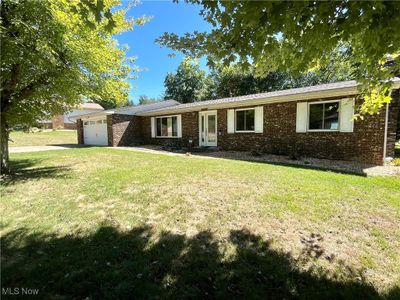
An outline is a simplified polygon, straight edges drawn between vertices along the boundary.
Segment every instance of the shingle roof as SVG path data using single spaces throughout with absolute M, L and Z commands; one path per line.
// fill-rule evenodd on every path
M 135 106 L 131 106 L 123 107 L 115 109 L 104 110 L 80 115 L 75 117 L 76 116 L 74 116 L 69 119 L 73 120 L 75 119 L 82 118 L 100 116 L 108 114 L 117 114 L 134 115 L 138 113 L 143 113 L 149 111 L 164 109 L 168 107 L 174 106 L 178 106 L 180 103 L 174 100 L 164 100 L 166 101 L 162 101 L 146 104 Z
M 345 81 L 333 83 L 316 85 L 307 87 L 289 89 L 277 91 L 241 96 L 196 102 L 184 104 L 163 109 L 153 110 L 146 112 L 146 116 L 152 113 L 160 113 L 165 112 L 167 113 L 172 110 L 177 111 L 183 110 L 184 111 L 193 110 L 193 111 L 210 106 L 208 107 L 218 106 L 218 107 L 226 105 L 227 107 L 235 104 L 238 105 L 246 105 L 246 103 L 255 100 L 280 100 L 298 95 L 310 94 L 324 92 L 328 97 L 331 91 L 334 96 L 333 92 L 339 91 L 344 93 L 348 91 L 352 93 L 357 93 L 356 89 L 358 85 L 356 81 L 352 80 L 350 81 Z M 395 77 L 391 80 L 398 86 L 400 82 L 400 78 Z
M 174 100 L 164 100 L 166 101 L 162 101 L 146 104 L 136 106 L 132 106 L 124 107 L 117 109 L 113 109 L 114 113 L 124 114 L 135 115 L 136 113 L 145 112 L 153 110 L 156 110 L 173 106 L 176 106 L 180 104 L 180 103 Z

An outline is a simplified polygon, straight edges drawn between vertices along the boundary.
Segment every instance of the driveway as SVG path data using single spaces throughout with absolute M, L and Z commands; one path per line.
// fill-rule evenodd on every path
M 36 146 L 31 146 L 11 147 L 9 149 L 9 153 L 14 153 L 33 152 L 45 151 L 54 150 L 61 150 L 77 148 L 87 147 L 86 145 L 70 144 L 59 144 L 61 145 L 56 145 Z

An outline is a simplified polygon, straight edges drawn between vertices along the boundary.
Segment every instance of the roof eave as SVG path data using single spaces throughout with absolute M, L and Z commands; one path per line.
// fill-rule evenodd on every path
M 79 119 L 88 119 L 94 117 L 99 117 L 105 115 L 109 115 L 114 113 L 114 110 L 110 111 L 106 110 L 108 111 L 103 110 L 103 111 L 89 113 L 87 114 L 78 115 L 69 117 L 69 120 L 74 121 L 78 120 Z
M 295 101 L 304 100 L 311 100 L 321 98 L 337 97 L 348 96 L 354 95 L 358 93 L 357 87 L 349 87 L 345 88 L 341 88 L 321 91 L 315 91 L 296 94 L 288 95 L 281 95 L 264 98 L 244 100 L 242 101 L 235 101 L 231 102 L 200 105 L 197 106 L 179 109 L 180 108 L 172 109 L 163 109 L 139 113 L 136 115 L 143 116 L 149 116 L 166 114 L 182 112 L 186 112 L 199 111 L 203 109 L 210 109 L 242 107 L 262 104 L 275 103 Z

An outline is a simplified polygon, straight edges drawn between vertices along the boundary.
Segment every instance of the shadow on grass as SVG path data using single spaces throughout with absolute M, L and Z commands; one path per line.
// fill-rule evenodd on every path
M 25 228 L 10 232 L 2 237 L 2 287 L 21 287 L 38 288 L 41 298 L 62 299 L 98 299 L 209 298 L 291 299 L 295 298 L 312 299 L 371 299 L 382 298 L 374 288 L 362 279 L 356 280 L 356 272 L 344 271 L 337 278 L 320 270 L 303 271 L 298 268 L 295 260 L 288 254 L 271 249 L 268 242 L 246 230 L 232 231 L 227 241 L 217 240 L 210 232 L 206 231 L 190 237 L 166 232 L 155 238 L 150 227 L 140 227 L 127 231 L 120 231 L 110 225 L 103 225 L 97 232 L 88 236 L 73 236 L 60 237 L 38 233 L 30 234 Z M 220 247 L 222 243 L 231 243 L 236 250 L 231 259 L 226 260 Z M 399 290 L 392 290 L 385 296 L 393 299 L 399 296 Z
M 31 180 L 36 180 L 44 178 L 51 178 L 66 177 L 69 167 L 64 165 L 59 166 L 55 166 L 35 167 L 34 166 L 44 161 L 44 159 L 14 159 L 10 161 L 11 174 L 1 178 L 1 184 L 7 186 L 5 185 L 10 185 L 20 181 Z

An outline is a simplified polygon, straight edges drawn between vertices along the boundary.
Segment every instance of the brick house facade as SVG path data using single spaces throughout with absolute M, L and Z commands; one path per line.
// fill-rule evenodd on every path
M 256 150 L 262 152 L 281 155 L 300 156 L 357 161 L 378 164 L 382 164 L 384 160 L 384 152 L 386 151 L 386 157 L 394 157 L 396 136 L 400 107 L 400 94 L 398 89 L 392 92 L 393 100 L 390 104 L 387 116 L 385 106 L 377 115 L 367 116 L 362 120 L 355 120 L 351 132 L 331 131 L 310 131 L 300 132 L 296 130 L 297 110 L 300 103 L 311 103 L 327 101 L 339 101 L 344 98 L 355 98 L 357 94 L 349 94 L 333 97 L 303 99 L 296 101 L 272 101 L 268 103 L 258 103 L 256 107 L 262 107 L 262 132 L 240 132 L 228 133 L 229 110 L 240 107 L 236 104 L 227 103 L 222 107 L 210 107 L 215 104 L 209 100 L 210 105 L 209 109 L 202 103 L 192 109 L 182 105 L 174 106 L 169 109 L 150 111 L 143 114 L 133 115 L 113 114 L 107 116 L 108 146 L 130 146 L 144 144 L 164 144 L 172 141 L 188 148 L 199 146 L 200 132 L 200 112 L 215 111 L 216 121 L 216 135 L 218 148 L 224 150 L 249 151 Z M 179 136 L 171 137 L 156 137 L 153 131 L 157 117 L 179 116 L 180 131 Z M 78 122 L 78 140 L 82 143 L 83 129 Z M 255 105 L 247 105 L 244 100 L 239 109 L 254 108 Z M 182 106 L 182 112 L 178 111 Z M 361 102 L 357 100 L 356 105 Z M 384 145 L 386 140 L 386 149 Z

